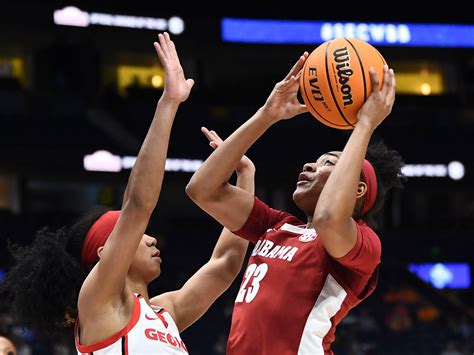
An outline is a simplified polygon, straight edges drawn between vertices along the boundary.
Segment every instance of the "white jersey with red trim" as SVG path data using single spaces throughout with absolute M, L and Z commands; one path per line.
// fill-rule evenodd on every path
M 158 307 L 151 307 L 141 295 L 135 295 L 133 312 L 131 321 L 124 328 L 114 335 L 104 340 L 97 343 L 85 346 L 80 345 L 79 328 L 76 321 L 75 338 L 76 347 L 78 354 L 97 355 L 116 355 L 120 354 L 125 355 L 150 355 L 154 354 L 167 355 L 188 354 L 187 348 L 181 338 L 177 327 L 173 319 L 169 313 L 163 309 Z

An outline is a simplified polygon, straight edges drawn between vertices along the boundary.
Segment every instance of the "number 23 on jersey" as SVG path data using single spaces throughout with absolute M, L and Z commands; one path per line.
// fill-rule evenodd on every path
M 265 262 L 259 265 L 255 264 L 251 264 L 247 267 L 242 285 L 236 298 L 236 303 L 241 302 L 251 303 L 257 294 L 259 290 L 261 282 L 265 276 L 268 270 L 268 266 Z

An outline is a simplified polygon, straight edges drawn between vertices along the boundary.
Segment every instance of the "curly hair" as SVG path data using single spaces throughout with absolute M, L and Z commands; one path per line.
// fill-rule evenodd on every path
M 1 292 L 7 294 L 12 301 L 15 314 L 21 324 L 28 326 L 38 333 L 47 335 L 73 325 L 77 315 L 77 301 L 79 292 L 88 272 L 80 263 L 80 259 L 83 243 L 88 231 L 97 219 L 110 209 L 100 206 L 91 209 L 82 216 L 69 228 L 63 227 L 55 231 L 45 228 L 38 231 L 32 244 L 27 246 L 9 245 L 9 249 L 15 259 L 15 264 L 7 274 Z
M 388 149 L 384 142 L 381 140 L 368 146 L 366 154 L 366 158 L 373 166 L 376 174 L 377 182 L 377 195 L 374 205 L 363 218 L 371 226 L 376 226 L 375 219 L 377 215 L 381 210 L 384 205 L 388 192 L 393 188 L 403 188 L 403 183 L 406 179 L 401 170 L 404 165 L 402 158 L 397 151 Z

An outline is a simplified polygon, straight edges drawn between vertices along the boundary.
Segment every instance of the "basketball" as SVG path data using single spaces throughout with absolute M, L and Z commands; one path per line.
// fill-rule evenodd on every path
M 300 88 L 303 99 L 310 113 L 322 123 L 330 127 L 343 130 L 353 129 L 357 121 L 357 113 L 372 92 L 372 86 L 369 71 L 370 66 L 374 67 L 381 86 L 383 81 L 383 67 L 386 63 L 380 52 L 367 42 L 353 38 L 339 38 L 324 43 L 319 46 L 310 54 L 305 63 L 300 80 Z

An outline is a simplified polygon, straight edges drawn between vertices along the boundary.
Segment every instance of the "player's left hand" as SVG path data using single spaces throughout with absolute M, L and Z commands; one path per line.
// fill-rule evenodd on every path
M 236 167 L 236 174 L 254 174 L 256 169 L 254 164 L 245 154 L 240 160 Z M 208 130 L 205 126 L 200 129 L 209 141 L 209 145 L 214 149 L 215 149 L 221 145 L 223 141 L 220 137 L 216 132 L 212 130 Z

